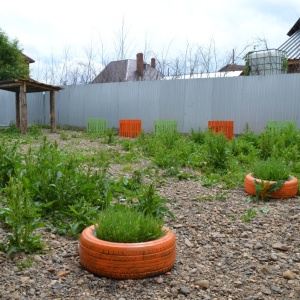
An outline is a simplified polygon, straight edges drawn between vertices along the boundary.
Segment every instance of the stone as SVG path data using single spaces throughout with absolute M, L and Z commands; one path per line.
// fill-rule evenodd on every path
M 271 273 L 268 268 L 264 267 L 263 267 L 259 270 L 259 274 L 260 273 L 264 275 L 267 275 Z
M 59 241 L 53 240 L 49 242 L 50 246 L 54 247 L 52 248 L 57 248 L 61 246 L 61 243 Z
M 171 293 L 173 297 L 177 297 L 178 296 L 178 292 L 177 288 L 173 287 L 171 289 Z
M 271 254 L 271 258 L 273 261 L 277 261 L 278 259 L 277 255 L 273 253 Z
M 242 238 L 248 238 L 249 237 L 247 232 L 242 232 L 241 237 Z
M 163 283 L 163 278 L 159 277 L 155 279 L 156 282 L 160 284 Z
M 184 295 L 188 295 L 190 292 L 189 288 L 185 286 L 184 286 L 180 287 L 180 288 L 179 292 Z
M 279 287 L 272 285 L 271 284 L 271 288 L 270 286 L 271 290 L 273 290 L 274 292 L 281 293 L 281 291 L 280 287 Z
M 36 255 L 33 256 L 33 260 L 36 262 L 43 262 L 43 258 L 42 260 L 41 256 L 36 254 Z
M 282 275 L 284 279 L 291 280 L 295 279 L 295 275 L 292 271 L 288 270 L 282 273 L 284 274 Z
M 262 243 L 258 242 L 254 245 L 254 249 L 262 249 L 264 247 Z
M 207 289 L 210 287 L 210 282 L 207 280 L 197 280 L 195 283 L 195 285 L 199 286 L 200 288 Z
M 286 245 L 279 242 L 277 242 L 271 246 L 274 247 L 272 248 L 283 251 L 288 251 L 289 249 L 290 248 Z
M 29 280 L 30 278 L 31 277 L 23 276 L 21 277 L 20 278 L 21 282 L 25 282 Z
M 189 247 L 193 247 L 194 245 L 195 244 L 191 243 L 189 239 L 185 238 L 185 245 Z

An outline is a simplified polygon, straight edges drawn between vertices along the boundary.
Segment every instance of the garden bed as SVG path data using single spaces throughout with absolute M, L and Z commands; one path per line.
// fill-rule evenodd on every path
M 1 274 L 0 279 L 2 299 L 143 299 L 290 299 L 300 299 L 300 223 L 300 198 L 264 202 L 250 201 L 242 186 L 226 189 L 222 183 L 204 184 L 200 179 L 202 174 L 197 170 L 185 169 L 185 174 L 190 173 L 189 178 L 180 180 L 175 176 L 161 176 L 160 181 L 156 188 L 160 196 L 170 200 L 168 207 L 176 218 L 166 218 L 166 225 L 174 230 L 177 241 L 177 255 L 174 268 L 169 272 L 158 277 L 140 280 L 114 280 L 95 276 L 82 268 L 79 263 L 78 248 L 78 239 L 59 235 L 48 228 L 37 229 L 43 234 L 43 241 L 47 244 L 45 252 L 31 255 L 25 254 L 12 254 L 11 258 L 6 258 L 5 253 L 0 251 Z M 60 147 L 80 148 L 86 153 L 101 146 L 126 153 L 119 144 L 101 144 L 98 139 L 80 137 L 81 133 L 62 132 L 58 134 L 48 135 L 51 140 L 56 140 Z M 144 157 L 138 160 L 133 160 L 131 168 L 129 161 L 110 164 L 110 173 L 116 176 L 121 173 L 125 176 L 131 173 L 133 169 L 150 167 L 152 163 Z M 0 230 L 0 240 L 3 240 L 9 230 L 1 224 Z M 65 133 L 69 136 L 77 134 L 76 138 L 63 139 Z M 145 180 L 150 180 L 151 175 L 145 174 Z

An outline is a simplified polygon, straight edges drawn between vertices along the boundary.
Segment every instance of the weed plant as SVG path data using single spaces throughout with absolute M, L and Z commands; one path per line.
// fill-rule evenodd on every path
M 228 159 L 229 152 L 229 148 L 228 141 L 224 135 L 223 133 L 219 133 L 215 134 L 214 132 L 210 131 L 208 131 L 205 137 L 205 141 L 204 148 L 206 150 L 206 154 L 207 162 L 208 166 L 214 169 L 218 168 L 222 169 L 226 168 L 226 164 Z
M 134 243 L 152 241 L 150 240 L 155 240 L 164 235 L 166 233 L 162 229 L 163 224 L 162 219 L 144 213 L 133 208 L 121 204 L 110 207 L 105 210 L 100 212 L 95 226 L 95 230 L 97 238 L 107 241 L 114 242 Z
M 34 232 L 37 228 L 44 226 L 44 223 L 40 222 L 40 216 L 38 208 L 36 207 L 29 194 L 28 190 L 25 189 L 21 181 L 16 178 L 11 177 L 6 187 L 2 190 L 5 194 L 6 200 L 5 207 L 0 209 L 0 214 L 6 225 L 8 225 L 11 231 L 11 235 L 7 235 L 7 239 L 2 245 L 7 253 L 8 256 L 17 251 L 23 251 L 27 253 L 33 253 L 44 248 L 39 235 L 35 235 Z
M 290 171 L 286 164 L 282 161 L 275 158 L 270 158 L 265 161 L 258 161 L 253 164 L 253 173 L 252 173 L 254 177 L 262 180 L 273 181 L 284 180 L 284 181 L 289 179 L 290 175 Z

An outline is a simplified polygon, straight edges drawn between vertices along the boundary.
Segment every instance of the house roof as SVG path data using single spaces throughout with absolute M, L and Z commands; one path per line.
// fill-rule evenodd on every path
M 294 33 L 300 29 L 300 17 L 289 31 L 287 34 L 288 36 L 292 36 Z
M 188 75 L 182 75 L 166 76 L 161 79 L 163 80 L 182 79 L 189 79 L 208 78 L 217 78 L 232 77 L 236 77 L 241 75 L 242 73 L 242 71 L 230 71 L 222 72 L 218 71 L 220 72 L 204 73 Z
M 290 32 L 293 32 L 289 39 L 281 45 L 278 49 L 286 52 L 287 59 L 293 60 L 294 59 L 300 59 L 300 18 L 289 32 L 288 34 L 288 36 Z M 298 30 L 296 31 L 293 29 L 298 22 Z
M 118 61 L 113 61 L 108 64 L 99 74 L 92 82 L 92 83 L 105 82 L 110 82 L 125 81 L 126 77 L 127 64 L 128 60 L 122 60 Z
M 22 53 L 22 55 L 24 58 L 24 60 L 30 63 L 34 63 L 35 61 L 33 59 Z
M 245 67 L 245 65 L 229 64 L 225 66 L 218 71 L 219 72 L 226 72 L 239 71 L 243 71 Z
M 113 61 L 108 64 L 91 83 L 95 83 L 116 82 L 124 82 L 134 80 L 136 77 L 137 64 L 137 60 L 131 59 L 127 59 L 125 60 Z M 145 74 L 145 80 L 150 80 L 156 78 L 156 74 L 159 74 L 159 79 L 163 76 L 160 72 L 144 62 Z

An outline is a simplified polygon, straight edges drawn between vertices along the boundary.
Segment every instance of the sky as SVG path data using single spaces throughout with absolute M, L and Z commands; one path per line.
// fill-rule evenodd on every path
M 129 58 L 135 59 L 136 53 L 143 52 L 146 40 L 155 53 L 164 53 L 169 47 L 170 55 L 176 56 L 178 52 L 184 52 L 188 45 L 209 45 L 212 39 L 219 51 L 230 51 L 234 48 L 238 52 L 258 38 L 265 38 L 269 48 L 277 48 L 288 39 L 287 33 L 300 16 L 300 0 L 209 0 L 156 0 L 148 1 L 126 0 L 109 0 L 105 1 L 95 0 L 80 1 L 76 0 L 53 0 L 49 1 L 31 0 L 25 1 L 15 0 L 13 1 L 2 1 L 0 11 L 0 28 L 11 38 L 17 38 L 22 46 L 24 53 L 36 61 L 52 56 L 60 56 L 66 48 L 70 48 L 76 57 L 82 55 L 84 49 L 92 46 L 96 48 L 101 44 L 105 47 L 105 51 L 113 51 L 115 41 L 119 34 L 123 23 L 130 49 L 127 54 Z

